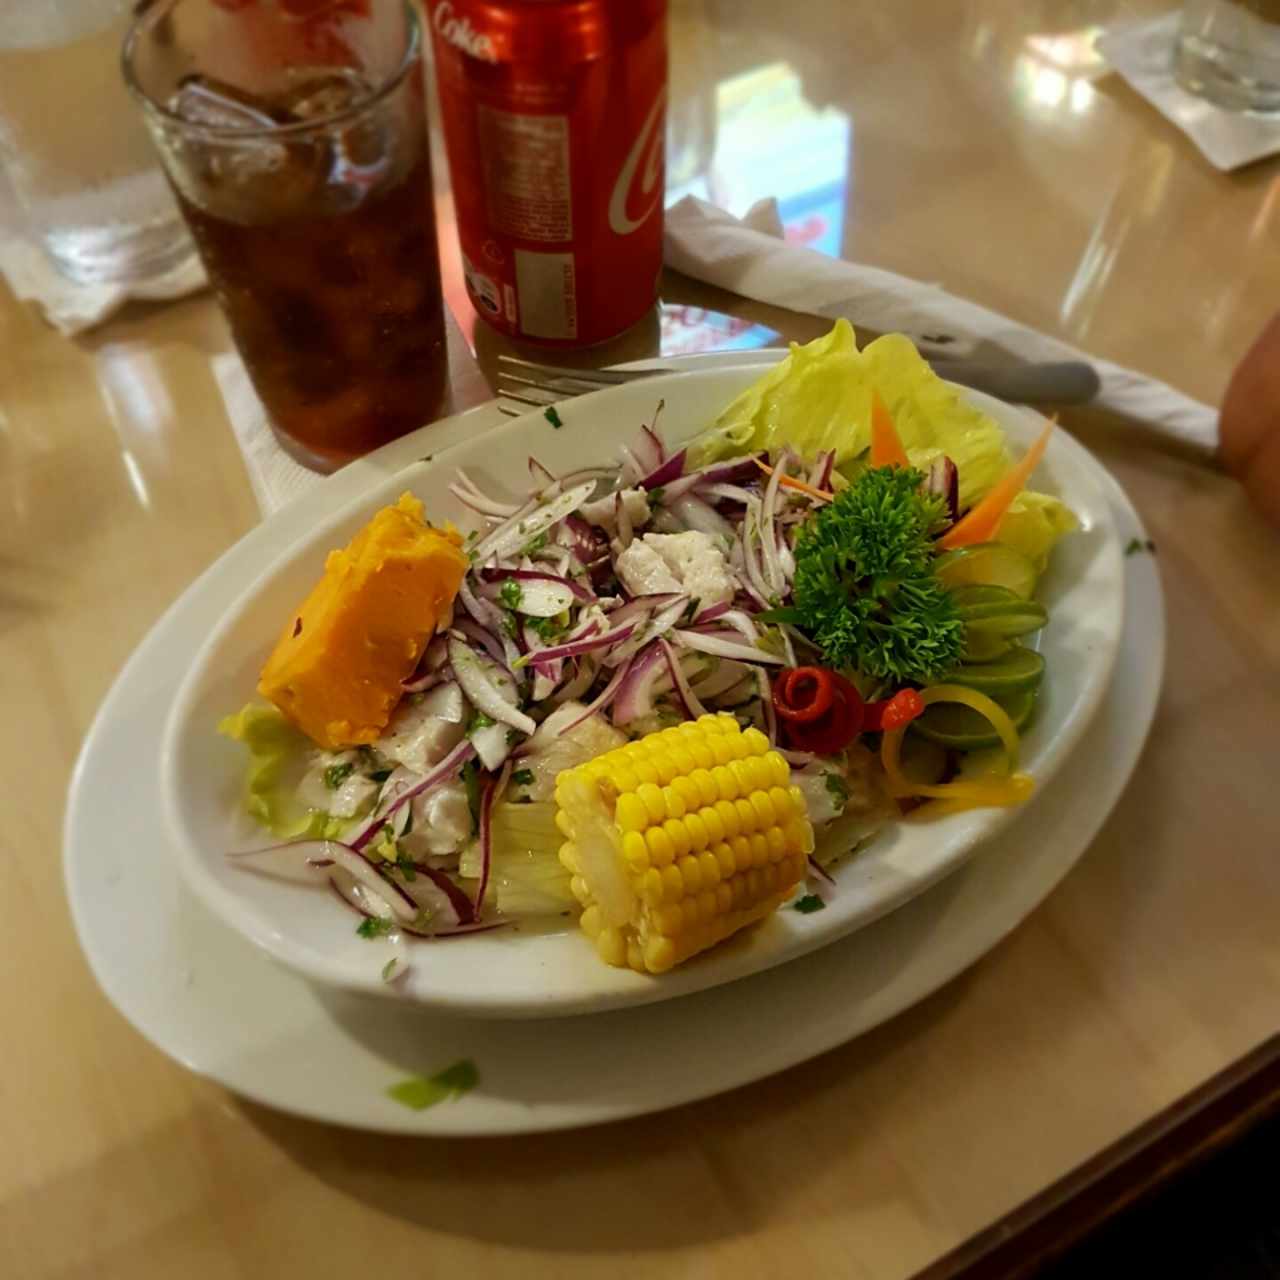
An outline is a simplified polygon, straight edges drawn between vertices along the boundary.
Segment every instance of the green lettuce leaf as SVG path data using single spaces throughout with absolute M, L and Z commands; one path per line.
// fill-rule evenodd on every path
M 997 528 L 995 541 L 1009 545 L 1022 552 L 1035 564 L 1039 573 L 1045 570 L 1052 549 L 1063 536 L 1079 528 L 1079 520 L 1071 510 L 1056 497 L 1024 489 L 1014 500 Z
M 308 766 L 313 744 L 273 706 L 250 703 L 234 714 L 223 718 L 218 725 L 218 732 L 246 746 L 250 757 L 245 779 L 244 802 L 247 812 L 280 839 L 309 838 L 324 839 L 337 838 L 349 823 L 318 810 L 304 808 L 296 798 L 296 788 Z
M 776 452 L 789 445 L 807 459 L 834 448 L 840 476 L 851 482 L 865 469 L 870 440 L 871 390 L 875 387 L 890 412 L 911 464 L 925 471 L 938 456 L 949 456 L 958 468 L 960 508 L 968 508 L 985 495 L 1012 463 L 1000 425 L 938 377 L 908 338 L 899 334 L 884 335 L 859 352 L 853 328 L 841 318 L 828 334 L 805 345 L 793 344 L 788 355 L 736 398 L 691 446 L 692 461 L 697 465 L 750 451 Z M 1026 490 L 1016 499 L 995 537 L 1023 551 L 1042 569 L 1055 542 L 1079 525 L 1072 513 L 1056 498 Z

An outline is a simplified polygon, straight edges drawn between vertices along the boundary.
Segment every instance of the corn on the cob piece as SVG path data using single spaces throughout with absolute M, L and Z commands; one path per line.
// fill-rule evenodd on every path
M 801 792 L 790 784 L 790 767 L 758 729 L 743 730 L 733 717 L 721 713 L 658 732 L 560 774 L 556 784 L 557 823 L 566 840 L 559 857 L 572 876 L 571 889 L 583 908 L 580 924 L 605 962 L 655 974 L 664 972 L 777 909 L 800 879 L 813 846 L 813 832 Z

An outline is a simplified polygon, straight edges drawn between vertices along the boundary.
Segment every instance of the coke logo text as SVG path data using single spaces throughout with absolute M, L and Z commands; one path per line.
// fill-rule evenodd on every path
M 623 164 L 613 188 L 609 204 L 609 224 L 614 233 L 620 236 L 630 234 L 642 225 L 660 201 L 663 193 L 662 179 L 665 137 L 661 126 L 666 96 L 665 88 L 658 95 Z M 628 210 L 638 174 L 640 178 L 636 194 L 646 202 L 637 216 L 632 217 Z
M 475 31 L 468 18 L 455 16 L 451 0 L 443 0 L 433 10 L 433 26 L 437 33 L 445 40 L 472 57 L 492 63 L 498 61 L 490 35 Z

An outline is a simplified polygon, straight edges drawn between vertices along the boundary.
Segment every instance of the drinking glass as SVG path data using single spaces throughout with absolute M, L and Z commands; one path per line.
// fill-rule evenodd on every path
M 124 46 L 125 76 L 139 101 L 242 357 L 282 445 L 304 465 L 326 472 L 432 419 L 441 404 L 445 373 L 444 327 L 433 209 L 419 21 L 410 4 L 367 0 L 158 0 L 139 17 Z
M 123 0 L 0 0 L 0 157 L 33 234 L 40 238 L 59 271 L 80 283 L 141 281 L 152 278 L 180 264 L 194 251 L 144 130 L 118 74 L 118 49 L 127 24 L 129 5 Z
M 1175 76 L 1183 88 L 1230 110 L 1264 113 L 1280 112 L 1280 0 L 1186 0 L 1175 58 Z

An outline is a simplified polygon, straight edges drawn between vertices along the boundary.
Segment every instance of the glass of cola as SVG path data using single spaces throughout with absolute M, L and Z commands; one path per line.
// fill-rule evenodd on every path
M 389 0 L 157 0 L 142 10 L 124 44 L 124 68 L 243 359 L 282 445 L 303 465 L 326 472 L 427 422 L 439 411 L 445 390 L 446 354 L 430 169 L 420 27 L 413 5 Z

